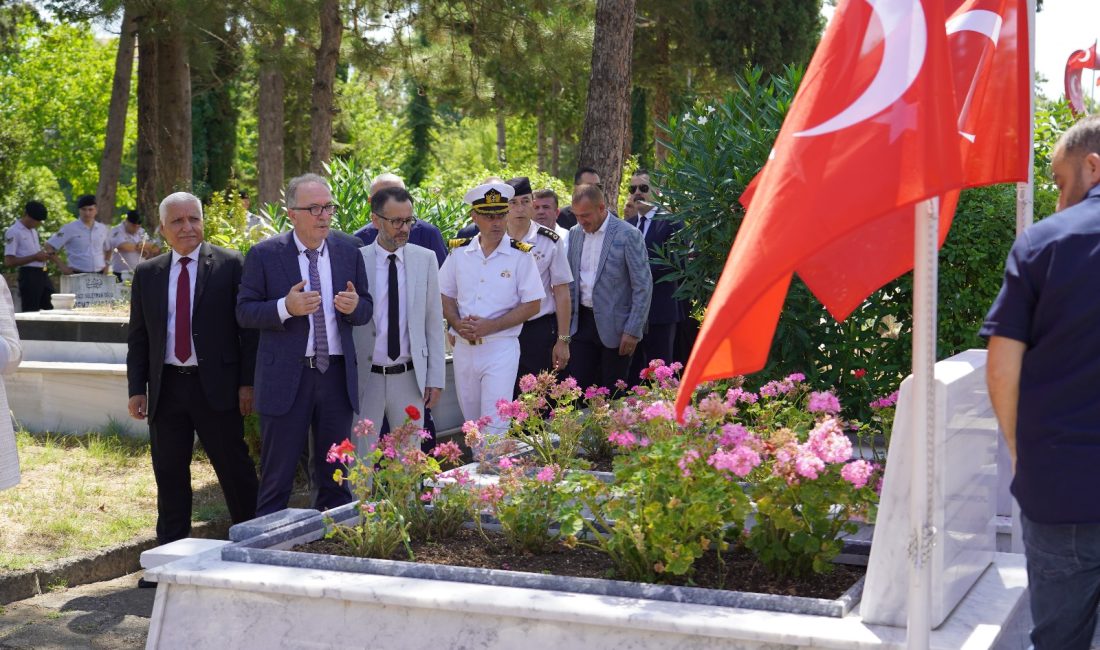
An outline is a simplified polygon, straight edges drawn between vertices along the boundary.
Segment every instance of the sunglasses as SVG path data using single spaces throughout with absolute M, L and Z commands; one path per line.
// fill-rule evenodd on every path
M 643 193 L 648 193 L 650 190 L 650 186 L 647 184 L 642 184 L 638 185 L 629 185 L 629 192 L 632 193 L 639 191 Z

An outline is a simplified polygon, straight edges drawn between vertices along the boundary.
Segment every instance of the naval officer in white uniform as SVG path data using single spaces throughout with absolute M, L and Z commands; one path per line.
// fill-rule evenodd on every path
M 479 230 L 477 236 L 450 241 L 452 250 L 440 271 L 440 289 L 442 296 L 443 314 L 456 338 L 453 359 L 457 396 L 464 419 L 475 420 L 485 415 L 493 418 L 487 432 L 503 433 L 508 425 L 497 416 L 496 404 L 499 399 L 511 399 L 517 374 L 520 352 L 518 337 L 523 324 L 538 313 L 545 293 L 539 272 L 528 244 L 505 238 L 505 221 L 514 192 L 507 184 L 494 182 L 481 185 L 466 193 L 465 202 L 471 205 L 471 217 Z

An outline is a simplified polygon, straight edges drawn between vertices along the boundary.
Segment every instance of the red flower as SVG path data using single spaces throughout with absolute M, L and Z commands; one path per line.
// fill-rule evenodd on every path
M 421 416 L 419 409 L 415 406 L 410 404 L 405 409 L 406 414 L 410 420 L 419 420 Z
M 861 368 L 862 369 L 857 369 L 852 372 L 855 378 L 859 379 L 860 378 L 864 377 L 866 374 L 866 370 Z

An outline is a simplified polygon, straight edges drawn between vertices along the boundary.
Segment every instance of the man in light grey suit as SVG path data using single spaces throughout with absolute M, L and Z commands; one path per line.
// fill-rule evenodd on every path
M 586 184 L 575 187 L 572 199 L 572 210 L 579 222 L 569 230 L 568 259 L 575 280 L 570 286 L 572 309 L 569 372 L 583 388 L 595 384 L 613 389 L 617 380 L 636 382 L 637 378 L 627 378 L 632 356 L 643 335 L 649 312 L 653 286 L 644 238 L 639 230 L 609 213 L 602 191 L 596 186 Z
M 376 310 L 371 321 L 353 330 L 355 347 L 364 360 L 359 366 L 359 394 L 360 416 L 373 422 L 378 432 L 384 415 L 394 428 L 406 420 L 406 407 L 413 404 L 418 410 L 417 426 L 423 426 L 423 407 L 432 408 L 438 400 L 445 382 L 442 303 L 440 298 L 437 258 L 431 250 L 407 243 L 414 222 L 412 197 L 403 187 L 388 187 L 371 196 L 372 221 L 379 234 L 372 244 L 360 248 L 370 281 L 369 288 Z M 362 443 L 364 452 L 378 439 L 376 434 Z

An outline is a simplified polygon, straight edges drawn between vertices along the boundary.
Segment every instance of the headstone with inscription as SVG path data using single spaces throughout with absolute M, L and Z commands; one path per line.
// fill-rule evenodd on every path
M 94 304 L 107 303 L 117 300 L 116 291 L 116 278 L 112 275 L 108 275 L 97 273 L 79 273 L 70 275 L 62 275 L 61 280 L 61 293 L 70 293 L 76 295 L 75 307 L 86 307 Z

